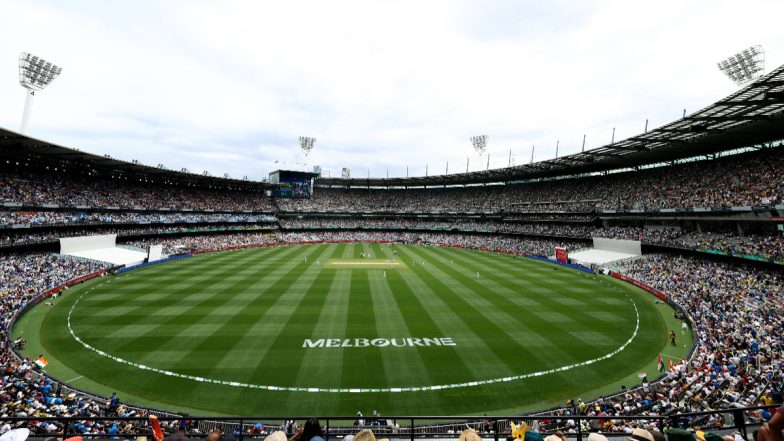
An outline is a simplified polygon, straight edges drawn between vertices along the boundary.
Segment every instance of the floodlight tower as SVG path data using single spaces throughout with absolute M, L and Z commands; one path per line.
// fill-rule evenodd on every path
M 299 141 L 301 149 L 305 157 L 305 171 L 307 171 L 307 159 L 310 153 L 313 149 L 316 138 L 310 137 L 306 137 L 300 136 Z
M 487 135 L 480 135 L 476 136 L 469 137 L 475 150 L 480 156 L 486 151 L 487 145 Z
M 728 58 L 717 63 L 719 69 L 734 82 L 739 86 L 753 81 L 761 77 L 764 73 L 764 68 L 765 56 L 763 48 L 759 44 L 748 48 Z
M 487 135 L 480 135 L 478 136 L 474 136 L 470 137 L 473 147 L 480 157 L 484 154 L 487 148 Z M 468 160 L 467 162 L 466 173 L 468 173 Z M 488 170 L 489 168 L 489 154 L 488 156 Z
M 33 98 L 36 91 L 42 90 L 61 74 L 62 69 L 50 62 L 26 52 L 21 52 L 19 59 L 19 79 L 20 83 L 26 90 L 26 98 L 20 130 L 21 134 L 25 132 L 29 124 L 30 116 L 32 110 Z

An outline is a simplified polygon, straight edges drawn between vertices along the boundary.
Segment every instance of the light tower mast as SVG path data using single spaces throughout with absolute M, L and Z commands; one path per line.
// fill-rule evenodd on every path
M 480 135 L 476 136 L 469 137 L 475 150 L 480 157 L 486 152 L 487 146 L 487 135 Z M 488 153 L 487 163 L 487 167 L 489 170 L 489 155 Z M 468 163 L 468 159 L 467 162 L 466 173 L 468 173 Z
M 26 52 L 21 52 L 19 59 L 19 79 L 20 83 L 26 90 L 26 97 L 24 110 L 20 128 L 20 133 L 25 133 L 29 124 L 35 92 L 42 90 L 61 74 L 62 68 L 43 59 Z
M 299 141 L 302 152 L 305 158 L 305 171 L 307 171 L 307 163 L 308 157 L 310 153 L 313 149 L 316 138 L 312 137 L 308 137 L 300 136 Z

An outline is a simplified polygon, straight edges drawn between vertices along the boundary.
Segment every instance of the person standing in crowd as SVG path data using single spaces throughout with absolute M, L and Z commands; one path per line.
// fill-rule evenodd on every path
M 119 404 L 119 399 L 117 396 L 116 392 L 113 392 L 107 404 L 107 414 L 109 414 L 113 415 L 117 413 L 117 411 Z
M 290 440 L 299 441 L 324 441 L 324 432 L 317 418 L 309 418 L 304 425 Z

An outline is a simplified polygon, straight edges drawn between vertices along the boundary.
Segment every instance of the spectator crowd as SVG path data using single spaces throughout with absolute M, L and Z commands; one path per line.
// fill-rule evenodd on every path
M 626 173 L 505 185 L 415 189 L 349 189 L 317 188 L 311 199 L 271 199 L 262 191 L 188 187 L 152 182 L 131 183 L 118 179 L 95 179 L 55 173 L 37 175 L 0 170 L 0 202 L 6 203 L 0 214 L 0 247 L 54 241 L 60 237 L 116 232 L 123 246 L 142 247 L 163 244 L 165 255 L 267 244 L 319 241 L 387 241 L 508 250 L 538 256 L 553 256 L 555 247 L 585 248 L 592 236 L 637 240 L 647 243 L 784 260 L 784 236 L 777 231 L 729 229 L 702 230 L 678 225 L 595 225 L 599 210 L 784 205 L 784 157 L 778 148 L 730 157 Z M 645 382 L 638 388 L 595 402 L 570 401 L 545 428 L 573 433 L 579 428 L 569 415 L 603 416 L 585 423 L 583 429 L 633 433 L 639 423 L 612 418 L 627 415 L 653 415 L 780 402 L 784 368 L 784 277 L 781 272 L 678 255 L 657 255 L 624 262 L 621 272 L 666 294 L 692 318 L 697 339 L 695 356 L 678 364 L 657 384 Z M 37 373 L 31 360 L 18 360 L 10 351 L 7 338 L 12 317 L 29 303 L 33 295 L 104 267 L 99 263 L 43 253 L 0 254 L 0 415 L 41 417 L 34 433 L 53 436 L 63 428 L 46 417 L 57 416 L 85 417 L 77 429 L 85 435 L 123 435 L 135 428 L 119 422 L 99 423 L 89 419 L 107 413 L 105 403 L 76 392 L 65 393 L 59 384 Z M 439 214 L 421 218 L 388 218 L 350 217 L 352 212 Z M 141 411 L 118 405 L 111 410 L 118 415 L 137 415 Z M 495 214 L 494 220 L 481 219 L 471 213 Z M 201 233 L 159 236 L 165 233 Z M 109 206 L 128 210 L 108 211 Z
M 8 246 L 56 242 L 59 237 L 71 237 L 95 234 L 116 234 L 121 238 L 133 239 L 142 236 L 178 233 L 194 233 L 214 231 L 227 232 L 278 229 L 279 224 L 281 231 L 306 230 L 404 230 L 476 232 L 512 234 L 547 237 L 557 240 L 577 240 L 601 237 L 642 241 L 643 243 L 689 249 L 707 250 L 728 254 L 759 257 L 767 259 L 784 260 L 784 234 L 777 232 L 766 233 L 758 231 L 740 232 L 727 230 L 698 232 L 678 226 L 621 226 L 599 227 L 583 223 L 543 223 L 487 221 L 458 219 L 448 220 L 421 220 L 401 218 L 376 219 L 372 218 L 285 218 L 276 223 L 276 217 L 265 215 L 189 215 L 181 220 L 166 219 L 162 222 L 141 221 L 138 226 L 131 223 L 125 225 L 102 223 L 92 225 L 76 223 L 67 228 L 19 229 L 0 229 L 0 246 Z
M 464 232 L 479 232 L 510 233 L 537 236 L 545 236 L 567 240 L 586 239 L 601 237 L 617 239 L 636 240 L 649 244 L 662 245 L 688 249 L 713 250 L 729 254 L 754 256 L 777 260 L 784 260 L 784 234 L 775 232 L 768 233 L 750 232 L 742 234 L 728 231 L 716 232 L 689 231 L 679 226 L 662 226 L 648 227 L 626 226 L 598 227 L 586 224 L 558 223 L 524 223 L 489 221 L 429 221 L 393 218 L 389 219 L 345 218 L 315 218 L 289 219 L 280 220 L 282 230 L 311 229 L 379 229 L 456 230 Z
M 338 241 L 380 241 L 448 245 L 459 245 L 464 247 L 479 248 L 502 249 L 547 257 L 553 256 L 555 247 L 583 248 L 587 244 L 578 241 L 543 239 L 534 239 L 497 236 L 483 236 L 425 232 L 421 233 L 407 232 L 341 231 L 324 231 L 314 232 L 300 231 L 298 232 L 254 233 L 193 236 L 162 238 L 154 238 L 124 242 L 127 245 L 143 248 L 158 244 L 162 245 L 165 254 L 174 254 L 264 244 L 303 242 Z
M 598 210 L 684 208 L 727 208 L 735 206 L 768 206 L 784 203 L 784 155 L 777 149 L 726 157 L 711 161 L 702 161 L 638 171 L 579 178 L 546 180 L 522 184 L 481 186 L 460 188 L 368 189 L 349 189 L 317 188 L 310 200 L 278 200 L 282 211 L 303 212 L 452 212 L 456 213 L 473 212 L 590 212 Z
M 264 191 L 234 190 L 211 188 L 185 187 L 164 182 L 130 182 L 125 180 L 61 174 L 37 174 L 12 170 L 0 171 L 0 202 L 33 206 L 56 205 L 62 207 L 116 207 L 125 208 L 214 210 L 218 211 L 349 212 L 454 213 L 479 212 L 487 213 L 514 212 L 580 212 L 584 215 L 597 210 L 681 208 L 727 208 L 735 206 L 772 206 L 784 203 L 784 158 L 780 147 L 705 161 L 698 161 L 629 172 L 585 177 L 543 180 L 518 184 L 451 187 L 388 189 L 343 189 L 318 187 L 310 199 L 270 199 Z
M 154 209 L 182 209 L 228 211 L 241 211 L 248 210 L 270 212 L 275 209 L 269 197 L 262 191 L 230 190 L 231 197 L 227 197 L 227 189 L 190 187 L 169 184 L 165 182 L 130 182 L 126 179 L 113 179 L 52 173 L 46 174 L 8 170 L 4 171 L 0 170 L 0 202 L 7 202 L 29 206 L 57 205 L 63 207 L 108 207 Z
M 258 191 L 182 186 L 164 182 L 132 182 L 122 179 L 108 179 L 49 171 L 41 174 L 24 173 L 18 169 L 0 169 L 0 199 L 6 207 L 0 210 L 0 247 L 56 242 L 57 238 L 99 233 L 115 233 L 128 239 L 157 234 L 215 231 L 255 230 L 280 226 L 284 230 L 307 229 L 458 230 L 462 232 L 489 232 L 551 237 L 555 240 L 572 240 L 599 237 L 640 240 L 644 243 L 784 260 L 784 236 L 774 222 L 758 224 L 765 226 L 752 231 L 729 224 L 719 229 L 682 222 L 671 227 L 649 219 L 644 227 L 636 220 L 610 220 L 599 226 L 600 209 L 621 209 L 718 207 L 766 205 L 784 219 L 784 211 L 774 207 L 784 202 L 784 158 L 779 147 L 706 161 L 699 161 L 632 172 L 512 184 L 453 187 L 384 189 L 342 189 L 318 187 L 310 199 L 272 199 L 259 186 Z M 354 212 L 395 212 L 384 219 L 350 215 Z
M 692 359 L 679 364 L 669 373 L 664 381 L 639 393 L 639 401 L 635 396 L 630 407 L 617 402 L 612 406 L 626 414 L 646 412 L 698 411 L 720 408 L 752 406 L 782 401 L 782 382 L 784 378 L 784 311 L 781 306 L 784 301 L 784 275 L 779 271 L 764 270 L 749 266 L 728 264 L 699 258 L 674 255 L 654 255 L 626 262 L 621 270 L 626 276 L 644 283 L 663 292 L 694 318 L 693 325 L 697 338 L 697 349 Z
M 202 224 L 180 225 L 164 225 L 137 227 L 110 227 L 76 228 L 49 230 L 26 233 L 6 234 L 0 233 L 0 246 L 7 246 L 48 243 L 55 243 L 59 238 L 85 236 L 99 234 L 117 234 L 118 238 L 180 233 L 195 233 L 219 231 L 219 232 L 248 231 L 274 228 L 274 224 L 266 223 L 256 224 Z
M 275 216 L 264 214 L 236 213 L 150 213 L 63 211 L 9 211 L 0 213 L 0 228 L 5 228 L 16 225 L 56 225 L 61 226 L 79 224 L 155 224 L 163 223 L 167 224 L 178 223 L 240 223 L 263 222 L 276 222 Z
M 31 299 L 37 294 L 76 278 L 100 270 L 104 266 L 92 261 L 41 253 L 27 253 L 0 256 L 0 349 L 0 366 L 2 373 L 0 380 L 0 414 L 4 417 L 71 416 L 92 416 L 101 415 L 98 403 L 75 394 L 63 394 L 61 386 L 47 378 L 34 375 L 34 363 L 30 359 L 18 360 L 10 353 L 9 342 L 9 327 L 16 312 L 26 306 Z M 32 429 L 37 433 L 46 434 L 54 434 L 62 429 L 62 425 L 51 421 L 42 421 Z

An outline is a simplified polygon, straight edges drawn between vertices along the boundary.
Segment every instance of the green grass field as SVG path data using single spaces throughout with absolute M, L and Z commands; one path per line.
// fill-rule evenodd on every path
M 598 396 L 638 382 L 638 371 L 656 377 L 655 361 L 659 352 L 675 357 L 684 356 L 691 337 L 685 334 L 677 347 L 667 346 L 667 329 L 681 329 L 668 306 L 655 304 L 653 296 L 620 282 L 513 256 L 459 249 L 375 244 L 325 244 L 259 248 L 199 256 L 100 279 L 71 289 L 50 306 L 39 305 L 22 318 L 13 333 L 28 338 L 28 355 L 46 354 L 50 359 L 49 374 L 80 388 L 104 394 L 116 391 L 125 402 L 204 415 L 354 414 L 358 409 L 366 413 L 443 415 L 522 412 L 561 404 L 569 398 Z

